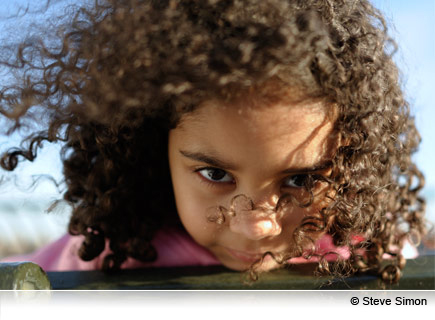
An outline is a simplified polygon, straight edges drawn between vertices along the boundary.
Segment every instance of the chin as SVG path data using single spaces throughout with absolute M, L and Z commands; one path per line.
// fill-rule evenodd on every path
M 254 263 L 249 263 L 241 261 L 236 261 L 232 259 L 224 259 L 226 260 L 221 260 L 221 263 L 226 267 L 232 270 L 239 271 L 248 271 Z M 265 272 L 281 268 L 283 265 L 277 263 L 273 258 L 268 255 L 264 259 L 262 263 L 256 266 L 255 270 L 259 272 Z
M 228 259 L 222 260 L 219 259 L 222 264 L 223 265 L 227 268 L 232 270 L 239 271 L 246 271 L 250 269 L 251 265 L 252 264 L 244 263 L 245 262 L 232 261 Z

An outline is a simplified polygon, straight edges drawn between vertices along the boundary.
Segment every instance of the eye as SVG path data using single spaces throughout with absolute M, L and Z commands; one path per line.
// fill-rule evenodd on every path
M 284 181 L 284 187 L 299 188 L 305 187 L 308 181 L 307 180 L 311 178 L 311 176 L 306 174 L 299 174 L 286 178 Z
M 212 182 L 221 183 L 226 183 L 233 182 L 234 180 L 232 176 L 224 170 L 216 168 L 202 168 L 197 170 L 196 170 L 202 177 Z

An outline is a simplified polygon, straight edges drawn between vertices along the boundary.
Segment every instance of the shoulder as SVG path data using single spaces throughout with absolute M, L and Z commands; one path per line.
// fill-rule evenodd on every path
M 122 266 L 122 268 L 155 267 L 195 266 L 204 265 L 216 265 L 220 263 L 209 251 L 199 245 L 190 237 L 186 231 L 180 228 L 170 227 L 166 227 L 157 232 L 152 242 L 158 254 L 157 260 L 151 263 L 142 263 L 136 260 L 129 258 Z
M 141 262 L 132 258 L 128 258 L 120 267 L 124 269 L 154 267 L 198 266 L 203 265 L 213 265 L 220 264 L 218 260 L 208 251 L 204 248 L 198 245 L 183 229 L 172 227 L 168 227 L 162 229 L 157 232 L 152 242 L 159 256 L 156 261 L 147 263 Z M 106 242 L 106 248 L 98 257 L 90 261 L 82 261 L 77 254 L 83 240 L 83 236 L 78 236 L 64 235 L 60 239 L 30 254 L 9 257 L 2 260 L 4 262 L 30 261 L 38 264 L 46 271 L 98 270 L 101 269 L 103 258 L 110 253 L 108 242 Z

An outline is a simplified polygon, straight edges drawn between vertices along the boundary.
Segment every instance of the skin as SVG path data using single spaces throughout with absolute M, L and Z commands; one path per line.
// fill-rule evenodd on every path
M 183 116 L 178 126 L 170 131 L 168 148 L 170 168 L 178 213 L 184 227 L 197 243 L 208 249 L 223 265 L 235 270 L 246 270 L 266 252 L 278 254 L 291 249 L 293 232 L 300 223 L 303 217 L 319 211 L 325 204 L 326 183 L 318 181 L 314 185 L 314 203 L 306 209 L 290 203 L 280 212 L 273 211 L 282 193 L 288 193 L 305 203 L 310 197 L 301 182 L 310 175 L 330 176 L 330 169 L 321 166 L 332 158 L 337 139 L 333 131 L 333 121 L 330 109 L 320 102 L 293 103 L 289 102 L 274 103 L 266 106 L 252 105 L 248 102 L 229 105 L 216 101 L 209 101 L 191 113 Z M 217 205 L 230 209 L 232 204 L 236 212 L 224 213 L 225 221 L 220 224 L 211 220 L 217 216 Z M 267 255 L 259 269 L 265 271 L 279 266 Z M 240 197 L 232 203 L 232 199 L 241 193 L 247 197 Z M 252 200 L 254 208 L 250 207 L 247 196 Z

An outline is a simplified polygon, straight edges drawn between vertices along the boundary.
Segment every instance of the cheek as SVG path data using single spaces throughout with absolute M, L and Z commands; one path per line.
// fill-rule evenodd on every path
M 174 191 L 178 214 L 182 223 L 186 230 L 192 237 L 195 241 L 204 246 L 208 246 L 214 242 L 215 236 L 218 228 L 218 224 L 208 221 L 207 214 L 207 209 L 216 203 L 201 195 L 201 193 L 187 183 L 179 186 L 175 185 Z
M 302 221 L 305 217 L 319 217 L 320 211 L 328 205 L 332 201 L 327 198 L 328 185 L 324 183 L 320 183 L 316 188 L 313 193 L 314 198 L 312 203 L 308 206 L 304 208 L 296 204 L 289 203 L 284 209 L 282 213 L 283 217 L 283 222 L 288 228 L 287 230 L 292 233 L 295 229 L 301 225 Z M 308 192 L 302 191 L 298 193 L 295 192 L 291 194 L 294 196 L 296 202 L 301 204 L 301 205 L 309 203 L 311 198 Z
M 299 226 L 301 222 L 304 217 L 309 215 L 313 208 L 302 208 L 295 205 L 289 204 L 283 209 L 282 214 L 282 219 L 281 221 L 284 232 L 284 236 L 288 238 L 288 239 L 292 239 L 293 231 Z

